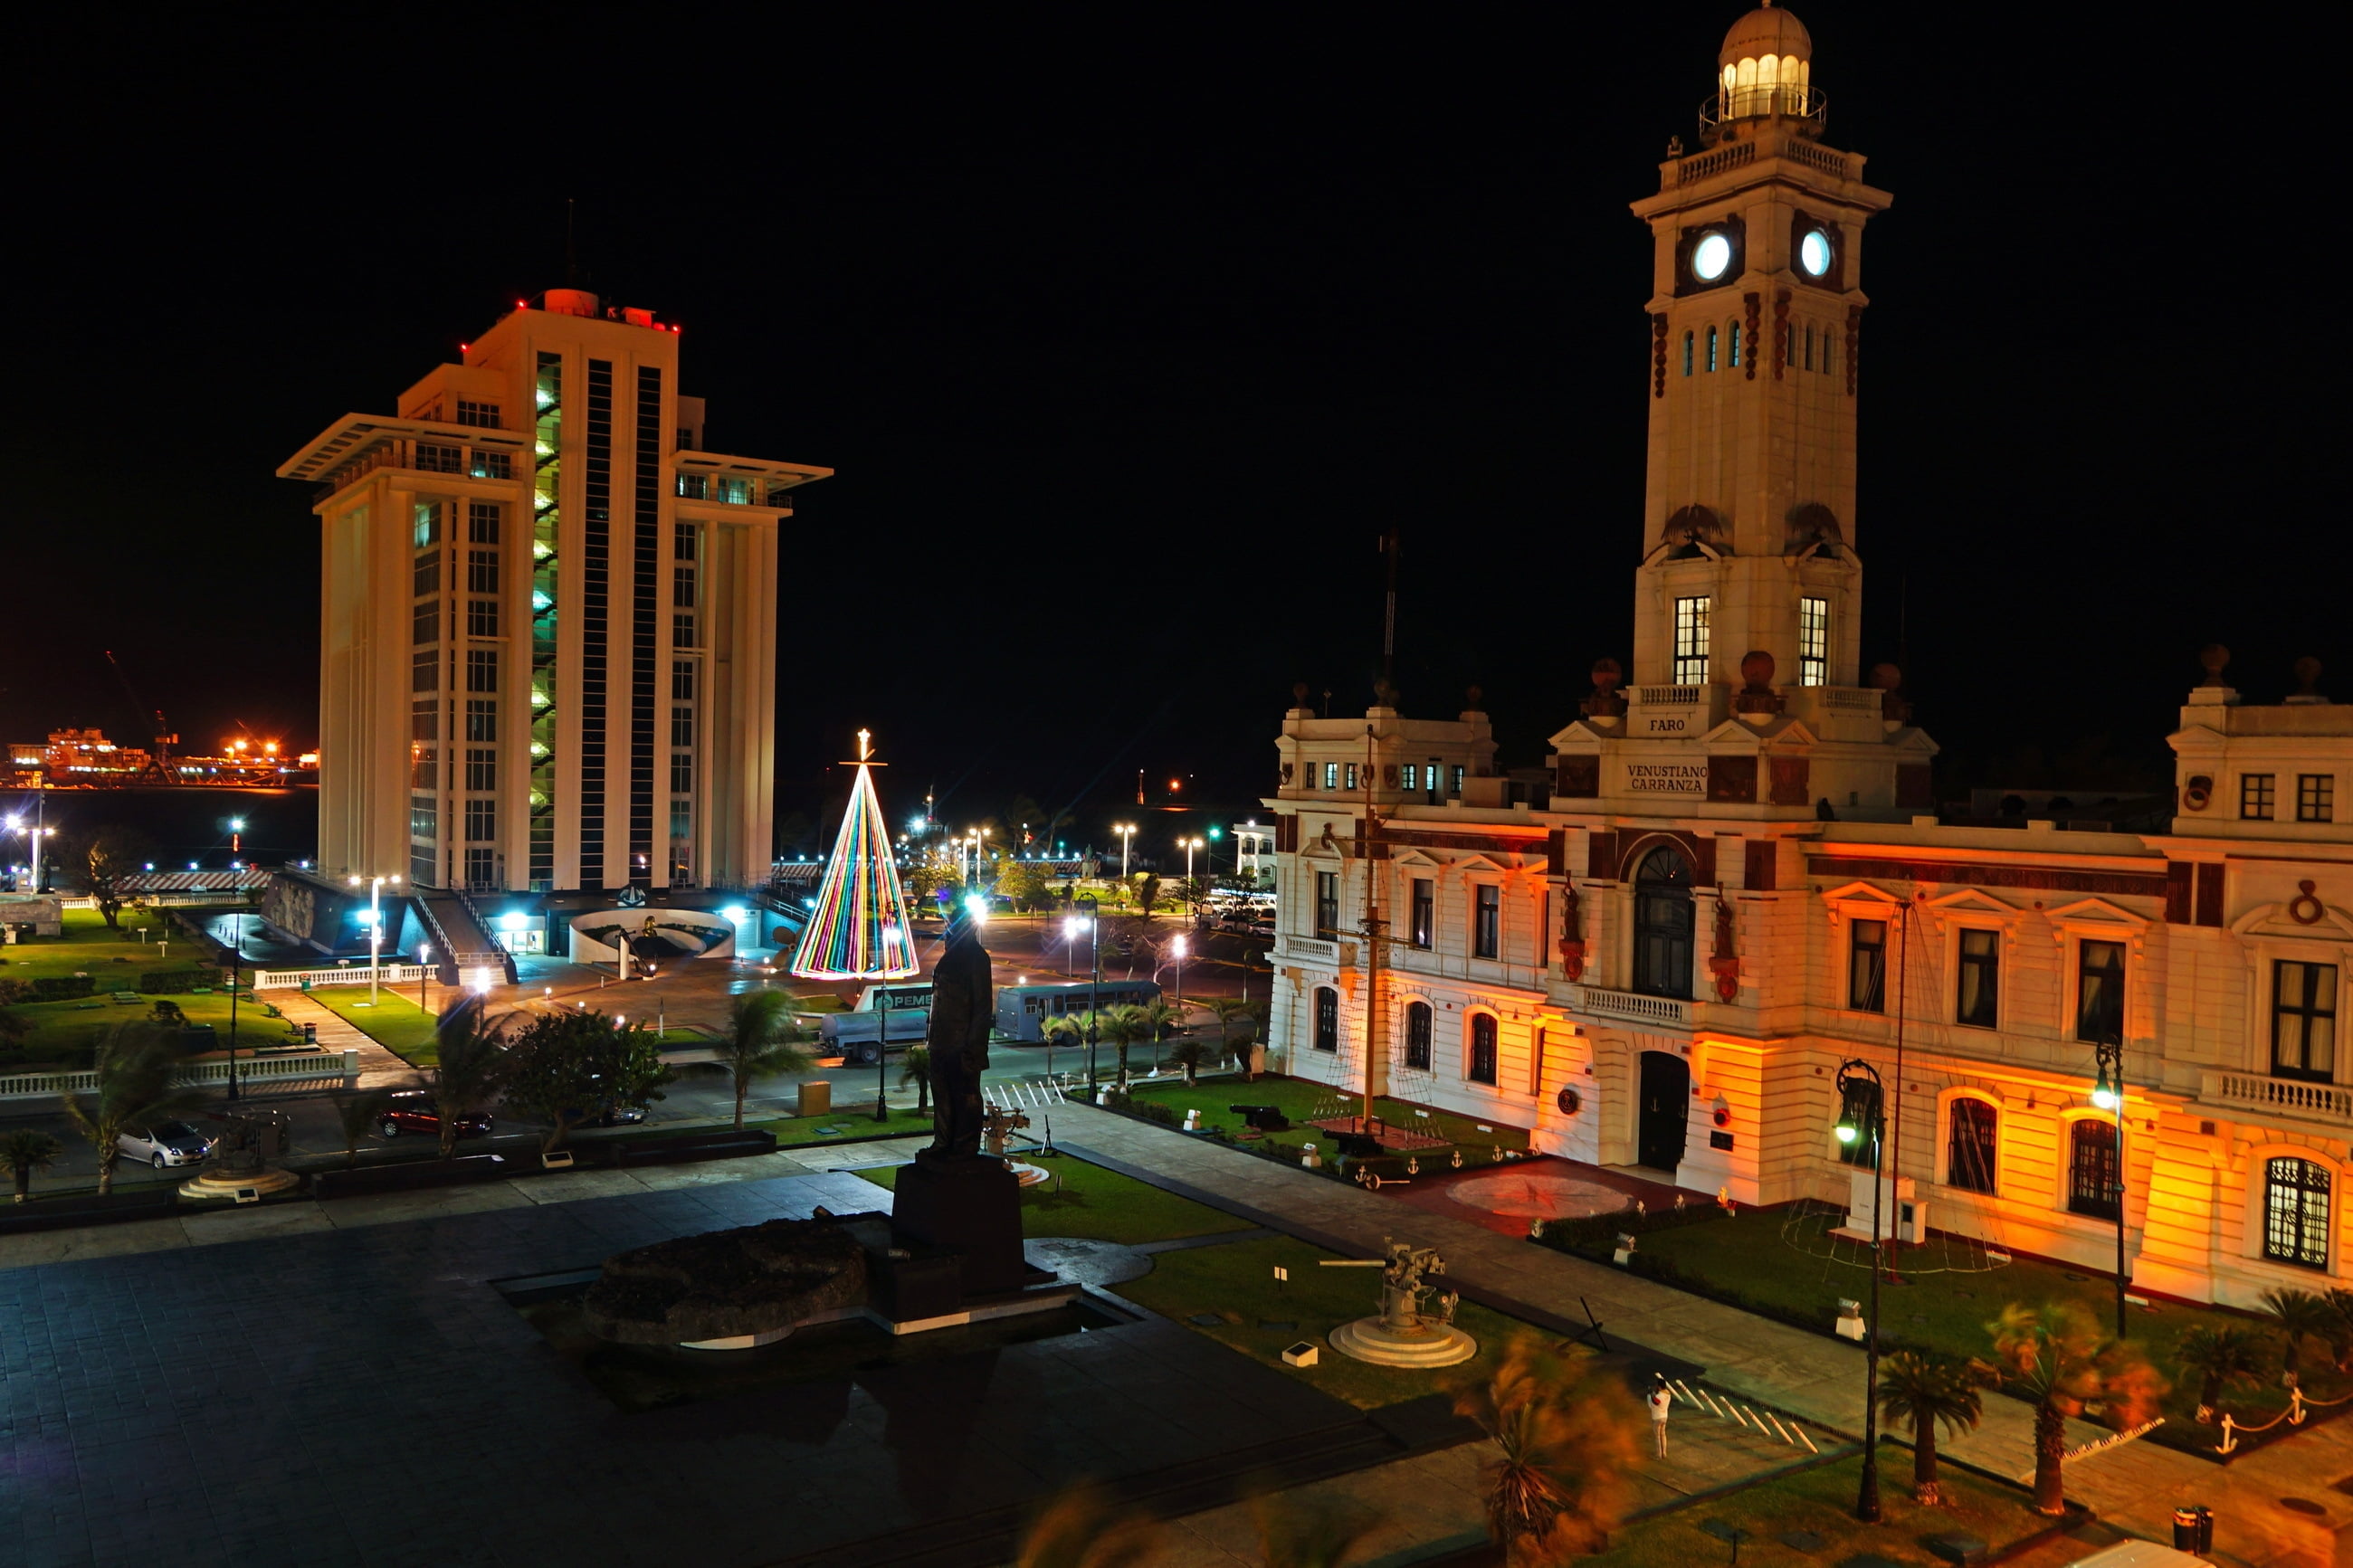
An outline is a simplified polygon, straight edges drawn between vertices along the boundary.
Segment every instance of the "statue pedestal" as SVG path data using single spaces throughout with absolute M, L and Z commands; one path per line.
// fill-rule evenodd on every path
M 298 1187 L 301 1178 L 293 1173 L 266 1166 L 251 1172 L 241 1173 L 206 1168 L 203 1173 L 180 1184 L 180 1194 L 194 1199 L 235 1199 L 241 1191 L 251 1191 L 262 1196 Z
M 1407 1329 L 1392 1328 L 1377 1314 L 1343 1324 L 1329 1332 L 1333 1347 L 1353 1359 L 1373 1364 L 1406 1368 L 1442 1368 L 1469 1360 L 1477 1353 L 1476 1342 L 1467 1332 L 1450 1324 L 1431 1322 Z
M 1042 1278 L 1023 1258 L 1018 1179 L 1003 1161 L 983 1155 L 955 1156 L 925 1150 L 898 1173 L 892 1219 L 894 1240 L 920 1257 L 953 1255 L 960 1296 L 970 1298 L 1022 1290 Z

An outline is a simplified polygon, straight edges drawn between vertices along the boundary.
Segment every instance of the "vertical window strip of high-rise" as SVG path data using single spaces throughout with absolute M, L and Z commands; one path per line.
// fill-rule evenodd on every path
M 1708 677 L 1711 596 L 1703 595 L 1676 598 L 1674 607 L 1672 683 L 1680 686 L 1704 684 Z
M 652 882 L 654 842 L 656 721 L 660 538 L 660 457 L 664 437 L 660 368 L 639 366 L 635 387 L 633 606 L 632 621 L 629 830 L 629 879 L 638 886 Z
M 1827 598 L 1801 597 L 1799 606 L 1799 685 L 1819 686 L 1826 684 L 1829 608 Z
M 541 352 L 536 362 L 535 466 L 532 537 L 532 668 L 527 711 L 531 729 L 528 867 L 529 884 L 534 890 L 552 890 L 554 881 L 555 668 L 562 455 L 562 356 Z
M 603 888 L 606 875 L 606 805 L 611 523 L 611 485 L 613 368 L 610 361 L 587 361 L 587 420 L 585 447 L 582 588 L 581 732 L 578 744 L 580 877 L 583 887 Z

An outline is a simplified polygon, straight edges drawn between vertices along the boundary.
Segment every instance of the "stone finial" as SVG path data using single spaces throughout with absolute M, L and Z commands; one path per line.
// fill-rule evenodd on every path
M 1623 679 L 1622 667 L 1613 658 L 1605 657 L 1596 661 L 1591 669 L 1593 693 L 1580 702 L 1580 712 L 1590 718 L 1619 718 L 1625 714 L 1628 701 L 1619 689 Z
M 1901 724 L 1909 721 L 1913 707 L 1902 695 L 1902 671 L 1893 663 L 1882 662 L 1873 666 L 1870 673 L 1871 686 L 1882 692 L 1882 716 L 1884 722 Z
M 1778 666 L 1770 652 L 1755 649 L 1743 657 L 1739 668 L 1745 685 L 1733 700 L 1732 707 L 1736 713 L 1745 716 L 1768 716 L 1782 711 L 1783 699 L 1770 688 Z
M 2226 685 L 2221 673 L 2231 660 L 2230 650 L 2221 644 L 2208 644 L 2200 650 L 2200 662 L 2208 673 L 2206 679 L 2200 685 L 2221 687 Z
M 2298 690 L 2284 699 L 2286 703 L 2300 705 L 2327 704 L 2330 699 L 2316 691 L 2316 685 L 2323 668 L 2319 660 L 2306 655 L 2295 660 L 2293 668 L 2298 682 Z
M 1374 692 L 1377 705 L 1383 708 L 1393 710 L 1398 706 L 1397 699 L 1398 689 L 1385 676 L 1374 682 Z
M 1482 711 L 1483 690 L 1481 686 L 1474 684 L 1466 689 L 1466 709 L 1472 711 Z

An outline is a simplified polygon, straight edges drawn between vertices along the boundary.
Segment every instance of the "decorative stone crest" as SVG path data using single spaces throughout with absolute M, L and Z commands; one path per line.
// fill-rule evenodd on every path
M 1619 689 L 1623 681 L 1623 668 L 1613 658 L 1606 657 L 1596 661 L 1591 669 L 1592 694 L 1580 702 L 1580 711 L 1588 718 L 1616 719 L 1623 717 L 1627 710 L 1627 700 Z

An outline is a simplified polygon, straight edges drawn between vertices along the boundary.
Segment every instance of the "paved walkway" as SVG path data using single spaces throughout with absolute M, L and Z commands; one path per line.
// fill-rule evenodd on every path
M 295 1025 L 316 1024 L 318 1043 L 329 1052 L 357 1051 L 360 1084 L 364 1089 L 409 1087 L 420 1078 L 417 1069 L 326 1006 L 297 990 L 269 993 L 270 1002 L 279 1006 L 288 1021 Z
M 1841 1432 L 1859 1435 L 1864 1424 L 1861 1348 L 1790 1327 L 1568 1255 L 1161 1127 L 1075 1104 L 1057 1110 L 1056 1141 L 1169 1178 L 1284 1228 L 1313 1230 L 1368 1252 L 1388 1236 L 1439 1248 L 1447 1258 L 1450 1279 L 1469 1292 L 1515 1300 L 1581 1321 L 1580 1297 L 1604 1322 L 1610 1336 L 1705 1366 L 1710 1383 Z M 2333 1484 L 2353 1477 L 2353 1420 L 2326 1425 L 2225 1467 L 2145 1442 L 2131 1443 L 2069 1465 L 2068 1491 L 2117 1527 L 2148 1539 L 2169 1542 L 2172 1509 L 2199 1502 L 2217 1510 L 2218 1557 L 2255 1564 L 2331 1563 L 2353 1556 L 2353 1499 Z M 1945 1445 L 1945 1451 L 1988 1469 L 2014 1476 L 2031 1468 L 2031 1410 L 2018 1400 L 1991 1395 L 1979 1430 Z M 2070 1445 L 2105 1436 L 2105 1428 L 2072 1422 Z M 2319 1517 L 2279 1506 L 2286 1497 L 2321 1509 Z

